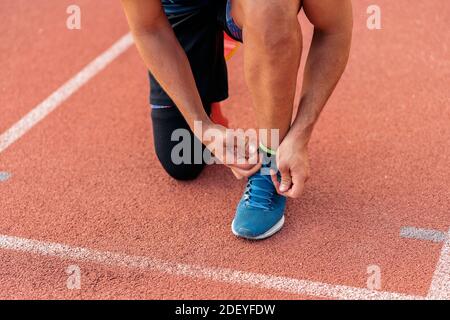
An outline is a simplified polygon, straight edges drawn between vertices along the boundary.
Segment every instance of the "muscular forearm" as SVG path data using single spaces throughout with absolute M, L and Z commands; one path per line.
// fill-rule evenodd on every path
M 314 126 L 318 119 L 321 112 L 339 80 L 344 70 L 348 60 L 351 40 L 351 31 L 334 34 L 327 34 L 317 31 L 314 34 L 312 43 L 305 68 L 302 93 L 298 112 L 290 131 L 295 134 L 299 141 L 306 146 L 310 139 Z
M 180 110 L 192 129 L 195 121 L 209 122 L 209 118 L 204 110 L 187 57 L 177 40 L 172 30 L 167 22 L 161 22 L 160 25 L 152 29 L 139 32 L 134 31 L 133 33 L 137 47 L 146 65 L 164 89 Z

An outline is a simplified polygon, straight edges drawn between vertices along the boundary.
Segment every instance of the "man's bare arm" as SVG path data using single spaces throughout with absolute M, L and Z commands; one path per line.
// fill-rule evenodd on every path
M 225 127 L 213 123 L 205 112 L 187 56 L 177 39 L 162 8 L 161 0 L 122 0 L 123 5 L 129 24 L 132 33 L 141 56 L 147 66 L 159 83 L 176 105 L 191 128 L 201 141 L 207 146 L 212 141 L 204 140 L 204 133 L 214 129 L 216 134 L 213 138 L 223 142 L 222 158 L 219 154 L 215 155 L 225 164 L 224 154 L 230 159 L 251 158 L 250 152 L 232 149 L 227 144 L 227 133 Z M 249 163 L 245 161 L 245 164 L 231 163 L 226 164 L 240 176 L 250 176 L 259 169 L 260 163 Z M 193 124 L 199 120 L 202 124 L 202 132 L 196 132 Z
M 346 66 L 348 60 L 351 42 L 353 21 L 351 0 L 303 0 L 303 6 L 304 10 L 309 20 L 314 26 L 314 34 L 304 73 L 303 86 L 299 108 L 296 118 L 291 129 L 297 136 L 304 146 L 309 142 L 313 128 L 322 110 L 333 91 L 341 76 Z
M 161 0 L 122 0 L 122 4 L 126 14 L 130 28 L 141 56 L 147 67 L 152 73 L 180 110 L 192 129 L 194 121 L 202 121 L 205 125 L 210 123 L 210 119 L 204 110 L 200 96 L 197 89 L 191 68 L 186 55 L 175 35 L 162 8 Z
M 308 144 L 314 127 L 322 110 L 340 78 L 347 64 L 352 36 L 352 9 L 350 0 L 303 0 L 303 8 L 308 18 L 314 26 L 314 34 L 304 73 L 303 86 L 299 108 L 295 119 L 287 135 L 280 145 L 277 154 L 278 167 L 281 173 L 281 183 L 278 183 L 275 173 L 272 175 L 272 179 L 279 193 L 291 197 L 296 198 L 300 196 L 304 189 L 304 185 L 309 176 Z

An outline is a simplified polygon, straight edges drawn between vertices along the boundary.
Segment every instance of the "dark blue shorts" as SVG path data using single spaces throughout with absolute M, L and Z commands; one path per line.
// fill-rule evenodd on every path
M 230 0 L 211 0 L 202 2 L 202 6 L 183 8 L 182 1 L 177 6 L 176 11 L 171 3 L 163 0 L 166 14 L 178 40 L 186 53 L 204 106 L 208 106 L 213 102 L 224 101 L 228 96 L 228 86 L 227 69 L 224 54 L 224 43 L 223 32 L 238 41 L 242 41 L 242 32 L 236 25 L 231 17 L 230 11 L 231 7 Z M 150 72 L 150 104 L 156 106 L 173 107 L 175 105 Z

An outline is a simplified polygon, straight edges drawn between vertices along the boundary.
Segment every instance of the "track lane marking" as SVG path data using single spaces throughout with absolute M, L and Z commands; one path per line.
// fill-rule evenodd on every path
M 74 76 L 24 116 L 16 123 L 0 135 L 0 154 L 4 151 L 11 145 L 25 134 L 33 127 L 47 116 L 71 96 L 91 79 L 95 76 L 129 48 L 133 43 L 131 34 L 127 33 L 113 44 L 111 47 L 101 54 Z
M 448 235 L 444 232 L 440 231 L 431 229 L 425 229 L 407 226 L 408 227 L 402 227 L 400 231 L 400 237 L 409 239 L 424 240 L 435 242 L 444 242 L 447 236 Z
M 4 182 L 10 179 L 11 178 L 11 174 L 8 172 L 4 171 L 0 171 L 0 182 Z
M 427 297 L 428 299 L 439 300 L 450 300 L 450 228 L 447 234 L 446 239 L 442 248 L 438 262 L 433 276 L 432 281 Z
M 424 299 L 424 297 L 410 295 L 399 293 L 378 291 L 341 285 L 334 285 L 306 280 L 241 271 L 224 268 L 208 267 L 178 263 L 140 256 L 134 256 L 106 251 L 101 251 L 78 247 L 73 247 L 63 244 L 42 241 L 6 235 L 0 235 L 0 248 L 21 252 L 45 256 L 57 257 L 62 259 L 96 263 L 101 265 L 157 271 L 164 274 L 209 280 L 217 282 L 248 286 L 265 289 L 269 289 L 293 294 L 336 299 L 367 299 L 398 300 Z

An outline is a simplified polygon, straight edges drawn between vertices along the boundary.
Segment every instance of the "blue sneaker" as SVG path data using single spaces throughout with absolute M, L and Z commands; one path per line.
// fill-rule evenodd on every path
M 284 223 L 284 214 L 286 203 L 286 198 L 278 194 L 274 186 L 270 175 L 263 175 L 260 170 L 249 178 L 244 194 L 239 203 L 237 208 L 235 217 L 232 223 L 232 231 L 235 236 L 253 240 L 260 240 L 270 237 L 281 229 Z

